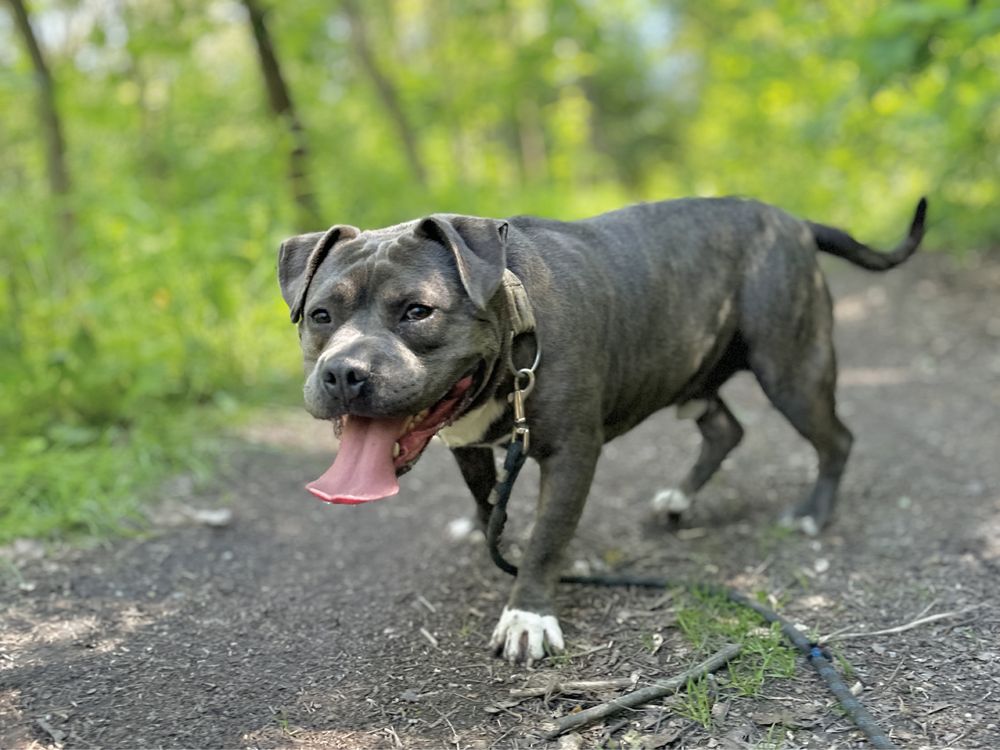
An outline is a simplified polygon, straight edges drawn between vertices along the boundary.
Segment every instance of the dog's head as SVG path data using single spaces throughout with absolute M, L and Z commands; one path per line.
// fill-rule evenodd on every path
M 335 420 L 342 430 L 341 446 L 336 464 L 309 489 L 327 501 L 358 502 L 396 492 L 395 477 L 412 467 L 436 432 L 469 409 L 496 365 L 504 341 L 495 301 L 506 265 L 506 223 L 490 219 L 435 214 L 422 220 L 380 230 L 362 232 L 353 226 L 337 225 L 325 232 L 299 235 L 282 243 L 277 266 L 281 291 L 298 326 L 306 376 L 304 391 L 306 408 L 315 418 Z

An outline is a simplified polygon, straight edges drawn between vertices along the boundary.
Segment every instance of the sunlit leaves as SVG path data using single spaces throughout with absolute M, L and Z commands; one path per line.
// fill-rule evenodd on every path
M 960 0 L 821 2 L 817 0 L 629 0 L 375 0 L 359 2 L 375 59 L 393 86 L 427 176 L 427 189 L 417 186 L 397 129 L 351 44 L 351 27 L 340 3 L 261 1 L 305 129 L 312 159 L 309 169 L 325 222 L 377 227 L 439 210 L 500 216 L 528 212 L 573 219 L 627 202 L 696 193 L 752 195 L 818 220 L 845 225 L 862 238 L 884 246 L 898 239 L 918 194 L 931 195 L 931 243 L 957 251 L 1000 244 L 1000 12 L 995 3 Z M 294 231 L 295 211 L 287 180 L 288 130 L 271 116 L 242 4 L 220 0 L 128 0 L 112 3 L 31 2 L 54 76 L 67 142 L 77 229 L 73 258 L 52 220 L 31 68 L 10 24 L 0 23 L 0 234 L 0 429 L 5 439 L 29 442 L 41 435 L 50 447 L 129 428 L 155 405 L 171 409 L 296 378 L 299 360 L 274 278 L 276 244 Z

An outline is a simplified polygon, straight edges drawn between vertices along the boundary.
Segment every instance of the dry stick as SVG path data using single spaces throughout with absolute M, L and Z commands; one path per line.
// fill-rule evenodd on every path
M 842 640 L 866 637 L 870 637 L 901 633 L 925 624 L 952 617 L 968 612 L 977 607 L 969 607 L 962 610 L 951 611 L 920 618 L 902 625 L 877 631 L 863 632 L 833 633 L 820 639 L 820 644 L 836 640 Z
M 572 654 L 565 655 L 560 658 L 571 659 L 580 658 L 584 656 L 587 656 L 600 651 L 610 649 L 614 643 L 614 641 L 609 639 L 608 643 L 597 646 Z
M 818 643 L 825 643 L 844 633 L 850 632 L 851 625 L 847 625 L 832 632 L 824 636 L 820 637 Z M 938 600 L 933 600 L 918 613 L 916 615 L 913 619 L 919 619 L 926 615 L 936 605 Z
M 582 681 L 574 681 L 554 682 L 544 686 L 528 687 L 518 689 L 516 688 L 510 690 L 510 695 L 515 698 L 522 698 L 537 697 L 562 693 L 579 692 L 608 689 L 616 689 L 634 687 L 637 680 L 630 678 L 615 678 L 617 679 Z
M 709 658 L 692 668 L 668 680 L 659 681 L 651 686 L 637 690 L 610 701 L 562 718 L 554 722 L 548 722 L 542 726 L 546 739 L 552 739 L 569 730 L 600 720 L 624 710 L 644 704 L 677 691 L 689 681 L 715 671 L 735 657 L 743 647 L 739 644 L 729 644 Z
M 434 648 L 438 648 L 439 646 L 438 641 L 426 628 L 422 627 L 418 630 L 429 642 Z
M 445 714 L 431 704 L 431 708 L 439 714 L 440 718 L 444 720 L 450 729 L 453 737 L 451 743 L 456 745 L 457 749 L 460 745 L 460 739 L 458 736 L 454 726 L 449 718 L 450 714 Z

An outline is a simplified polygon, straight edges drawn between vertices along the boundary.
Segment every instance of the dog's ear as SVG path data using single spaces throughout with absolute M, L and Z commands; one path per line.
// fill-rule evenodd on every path
M 284 241 L 279 248 L 278 259 L 278 277 L 282 295 L 289 307 L 292 322 L 297 323 L 301 317 L 306 296 L 313 277 L 321 264 L 338 241 L 355 238 L 360 234 L 360 230 L 355 227 L 347 225 L 335 225 L 325 232 L 317 232 L 298 235 Z
M 485 309 L 501 284 L 506 266 L 507 222 L 492 219 L 455 215 L 435 214 L 419 222 L 416 229 L 418 235 L 437 241 L 450 250 L 455 259 L 461 281 L 470 298 L 481 309 Z

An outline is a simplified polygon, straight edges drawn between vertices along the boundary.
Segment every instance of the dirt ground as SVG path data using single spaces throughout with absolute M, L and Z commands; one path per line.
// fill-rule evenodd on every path
M 154 533 L 82 550 L 22 543 L 6 548 L 0 571 L 0 747 L 152 747 L 487 748 L 576 747 L 679 748 L 864 747 L 864 742 L 802 659 L 794 678 L 769 680 L 755 697 L 739 697 L 720 680 L 710 730 L 678 713 L 676 699 L 665 699 L 550 743 L 541 738 L 543 722 L 614 696 L 613 690 L 528 699 L 511 698 L 510 689 L 557 680 L 637 677 L 639 685 L 677 673 L 699 657 L 675 624 L 675 601 L 650 592 L 564 586 L 558 599 L 570 657 L 529 670 L 510 667 L 484 650 L 511 582 L 491 565 L 480 542 L 455 534 L 454 521 L 471 516 L 472 503 L 445 448 L 434 444 L 394 499 L 358 507 L 322 505 L 301 490 L 330 460 L 329 434 L 299 414 L 274 411 L 233 441 L 226 464 L 207 485 L 181 476 L 164 486 L 162 502 L 151 512 Z M 841 413 L 857 437 L 835 522 L 818 540 L 782 532 L 775 524 L 781 510 L 809 487 L 814 461 L 811 450 L 767 404 L 749 375 L 727 385 L 727 398 L 748 432 L 744 442 L 705 491 L 681 531 L 669 535 L 650 527 L 646 502 L 656 489 L 680 479 L 698 447 L 695 428 L 664 412 L 607 446 L 570 559 L 577 569 L 620 569 L 722 583 L 775 596 L 788 616 L 821 634 L 871 632 L 942 613 L 951 615 L 899 633 L 837 640 L 862 701 L 902 747 L 1000 748 L 1000 610 L 1000 261 L 975 260 L 966 266 L 926 254 L 882 277 L 834 261 L 826 265 L 837 302 Z M 514 493 L 509 538 L 517 543 L 529 521 L 537 475 L 529 466 Z M 229 508 L 231 518 L 198 515 Z

